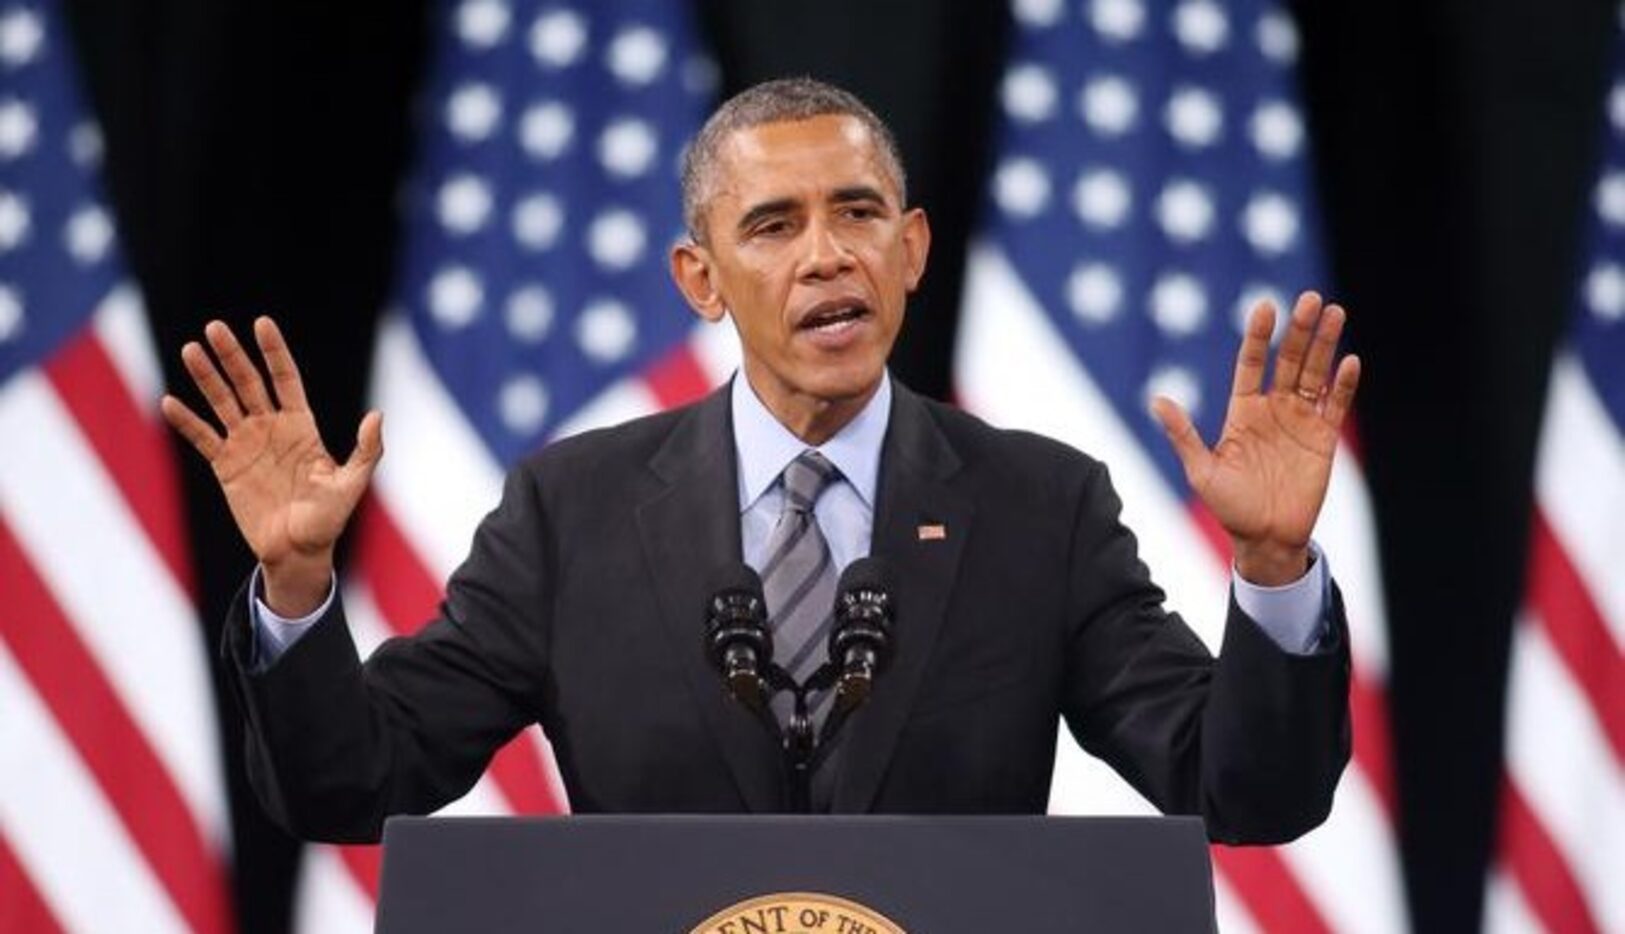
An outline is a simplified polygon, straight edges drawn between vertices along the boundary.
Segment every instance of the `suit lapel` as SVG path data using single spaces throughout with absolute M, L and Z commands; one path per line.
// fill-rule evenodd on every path
M 710 666 L 702 647 L 707 583 L 724 564 L 742 560 L 736 471 L 728 389 L 726 385 L 692 409 L 675 427 L 649 465 L 664 485 L 636 509 L 639 532 L 661 605 L 662 626 L 707 727 L 718 742 L 748 809 L 757 812 L 783 810 L 783 784 L 778 747 L 759 722 L 728 695 L 721 679 Z
M 894 402 L 883 451 L 871 552 L 890 564 L 896 606 L 895 653 L 891 667 L 879 677 L 869 701 L 848 722 L 833 806 L 837 813 L 863 812 L 870 809 L 922 680 L 945 616 L 964 543 L 970 532 L 974 509 L 970 498 L 946 483 L 959 467 L 959 459 L 918 396 L 894 382 Z

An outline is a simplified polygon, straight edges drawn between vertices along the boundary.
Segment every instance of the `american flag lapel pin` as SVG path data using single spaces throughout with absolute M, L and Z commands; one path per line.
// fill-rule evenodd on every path
M 945 524 L 937 523 L 922 523 L 917 528 L 917 536 L 919 541 L 940 541 L 947 539 L 947 529 Z

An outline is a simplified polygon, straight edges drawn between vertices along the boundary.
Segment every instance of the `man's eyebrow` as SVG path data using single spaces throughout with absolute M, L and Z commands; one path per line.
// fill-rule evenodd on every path
M 764 217 L 787 212 L 793 209 L 797 202 L 792 198 L 780 198 L 755 205 L 745 212 L 736 225 L 738 230 L 745 230 Z
M 830 199 L 832 203 L 848 203 L 860 201 L 871 201 L 885 204 L 886 200 L 883 194 L 875 188 L 865 185 L 859 185 L 840 188 L 833 192 Z

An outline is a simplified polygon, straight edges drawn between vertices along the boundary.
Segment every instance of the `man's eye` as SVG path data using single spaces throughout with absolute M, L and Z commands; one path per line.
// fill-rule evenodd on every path
M 854 205 L 847 208 L 845 213 L 849 218 L 857 220 L 865 220 L 872 219 L 879 216 L 879 211 L 871 206 Z

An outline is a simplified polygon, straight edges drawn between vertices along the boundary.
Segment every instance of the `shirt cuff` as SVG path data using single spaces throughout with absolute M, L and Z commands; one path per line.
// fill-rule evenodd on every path
M 292 619 L 278 615 L 261 599 L 262 568 L 256 564 L 250 583 L 250 615 L 254 622 L 256 654 L 255 668 L 261 670 L 271 665 L 307 631 L 318 620 L 329 611 L 336 594 L 336 576 L 331 576 L 327 596 L 317 609 L 304 617 Z
M 1310 542 L 1310 567 L 1299 580 L 1280 586 L 1261 586 L 1250 583 L 1232 566 L 1233 593 L 1237 604 L 1284 651 L 1294 654 L 1308 654 L 1315 651 L 1326 631 L 1325 613 L 1328 602 L 1329 570 L 1324 554 L 1316 543 Z

